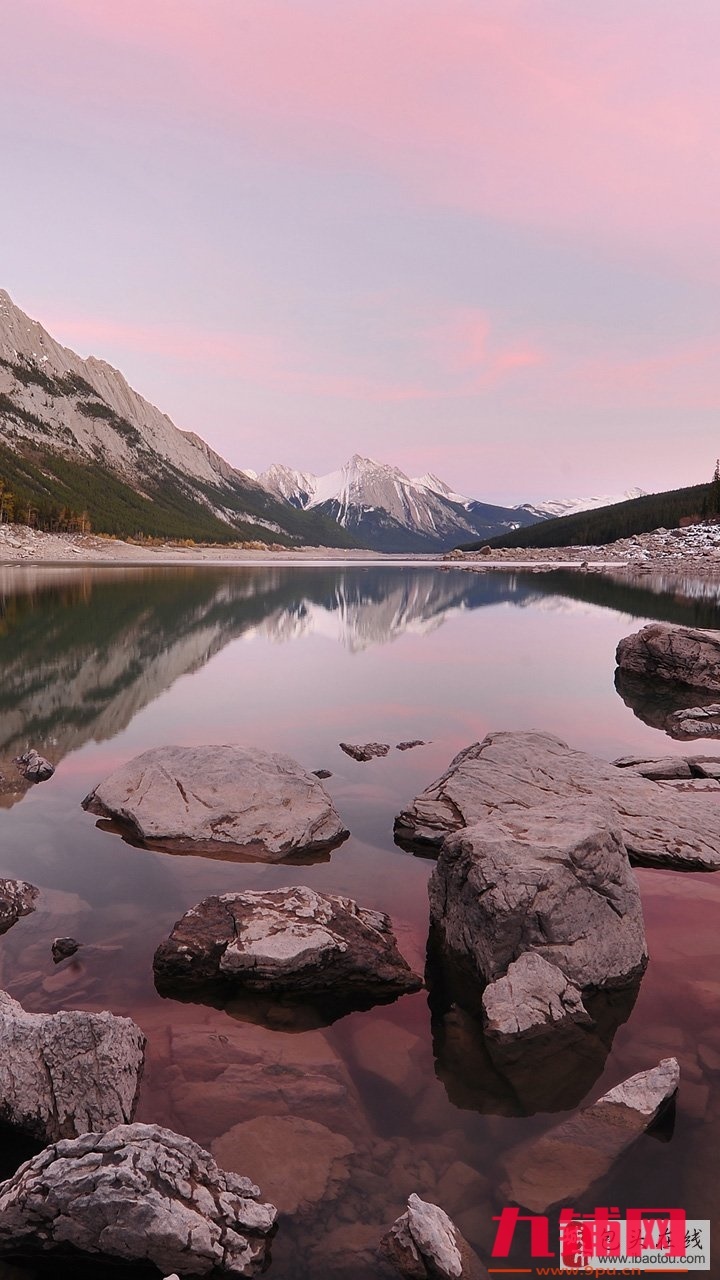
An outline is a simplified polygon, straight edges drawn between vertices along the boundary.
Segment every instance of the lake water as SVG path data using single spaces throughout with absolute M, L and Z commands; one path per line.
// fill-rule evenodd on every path
M 613 1010 L 604 1050 L 581 1065 L 555 1063 L 549 1080 L 508 1079 L 492 1068 L 476 1024 L 458 1009 L 429 1009 L 427 991 L 325 1025 L 308 1017 L 300 1030 L 283 1008 L 254 1014 L 239 1004 L 216 1008 L 160 997 L 153 985 L 152 954 L 182 912 L 210 893 L 300 883 L 349 896 L 391 915 L 402 952 L 422 972 L 428 931 L 427 880 L 433 864 L 394 845 L 393 819 L 404 803 L 441 773 L 458 750 L 495 729 L 543 729 L 607 758 L 636 751 L 679 754 L 710 750 L 707 744 L 675 743 L 634 713 L 613 687 L 616 641 L 652 618 L 693 625 L 720 627 L 719 588 L 676 576 L 625 581 L 571 572 L 470 573 L 454 567 L 261 567 L 217 569 L 0 569 L 0 875 L 26 878 L 42 889 L 38 909 L 0 938 L 0 985 L 33 1011 L 79 1008 L 132 1015 L 148 1035 L 148 1054 L 137 1118 L 165 1124 L 203 1143 L 233 1150 L 234 1127 L 262 1115 L 298 1115 L 346 1139 L 344 1143 L 313 1130 L 305 1145 L 308 1187 L 326 1160 L 327 1197 L 281 1219 L 269 1274 L 279 1280 L 361 1280 L 373 1274 L 363 1251 L 399 1213 L 412 1190 L 443 1205 L 487 1261 L 502 1195 L 505 1153 L 622 1079 L 672 1053 L 681 1061 L 682 1081 L 674 1124 L 642 1139 L 584 1206 L 681 1205 L 691 1218 L 717 1218 L 720 1105 L 719 941 L 720 875 L 639 870 L 651 960 L 635 1000 Z M 132 846 L 81 809 L 82 798 L 111 770 L 151 745 L 243 742 L 291 754 L 308 768 L 333 771 L 326 785 L 352 837 L 331 854 L 301 867 L 153 852 Z M 30 744 L 58 764 L 54 779 L 23 794 L 10 760 Z M 269 1199 L 290 1151 L 266 1145 L 258 1167 L 244 1166 L 242 1134 L 237 1137 L 237 1168 L 256 1179 Z M 338 743 L 418 739 L 428 745 L 361 764 L 341 753 Z M 49 954 L 53 937 L 70 934 L 85 944 L 76 957 L 55 967 Z M 3 1175 L 13 1170 L 25 1150 L 6 1140 L 0 1154 Z M 39 1274 L 28 1260 L 0 1266 L 2 1280 Z M 305 1176 L 292 1175 L 282 1194 L 302 1199 Z M 529 1266 L 527 1248 L 521 1245 L 506 1266 Z M 51 1268 L 56 1278 L 80 1274 L 74 1263 Z M 81 1274 L 109 1275 L 104 1263 Z

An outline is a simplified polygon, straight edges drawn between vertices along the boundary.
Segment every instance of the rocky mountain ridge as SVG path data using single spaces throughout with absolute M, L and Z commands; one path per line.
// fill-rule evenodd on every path
M 140 533 L 208 540 L 258 539 L 264 542 L 355 545 L 352 537 L 320 519 L 292 511 L 246 475 L 234 468 L 195 433 L 179 430 L 166 415 L 136 392 L 116 368 L 92 356 L 85 360 L 59 342 L 15 305 L 7 292 L 0 290 L 0 475 L 18 507 L 41 524 L 52 520 L 51 512 L 69 508 L 87 513 L 93 528 L 103 532 L 134 535 Z

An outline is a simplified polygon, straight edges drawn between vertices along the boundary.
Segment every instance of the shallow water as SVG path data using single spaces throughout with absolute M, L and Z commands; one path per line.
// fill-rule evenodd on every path
M 644 1137 L 585 1205 L 680 1205 L 691 1218 L 715 1218 L 717 1210 L 720 1079 L 707 1065 L 720 1060 L 718 930 L 720 876 L 639 870 L 651 960 L 635 999 L 607 1010 L 605 1043 L 581 1063 L 566 1061 L 509 1080 L 492 1068 L 474 1020 L 456 1010 L 429 1009 L 427 991 L 332 1022 L 297 1027 L 284 1009 L 215 1008 L 160 997 L 153 986 L 152 953 L 181 913 L 209 893 L 303 882 L 390 912 L 403 954 L 422 972 L 428 935 L 427 880 L 433 864 L 393 845 L 392 820 L 403 804 L 440 773 L 459 749 L 494 729 L 543 729 L 608 758 L 638 750 L 676 754 L 713 751 L 712 744 L 676 743 L 635 715 L 614 688 L 614 652 L 617 640 L 649 619 L 720 627 L 718 588 L 676 576 L 629 581 L 572 572 L 471 573 L 457 568 L 260 567 L 242 569 L 0 569 L 0 875 L 25 877 L 43 890 L 38 909 L 0 939 L 0 984 L 32 1011 L 109 1008 L 137 1019 L 150 1041 L 137 1119 L 159 1121 L 236 1157 L 270 1199 L 286 1148 L 264 1152 L 261 1171 L 242 1164 L 242 1136 L 225 1138 L 235 1126 L 260 1115 L 299 1115 L 346 1137 L 355 1150 L 329 1170 L 329 1195 L 318 1208 L 283 1216 L 273 1248 L 272 1277 L 366 1277 L 363 1249 L 398 1215 L 412 1190 L 443 1205 L 486 1260 L 494 1234 L 492 1217 L 504 1203 L 502 1166 L 505 1153 L 621 1079 L 674 1052 L 681 1062 L 682 1082 L 673 1130 Z M 353 835 L 336 851 L 303 867 L 160 853 L 134 847 L 81 810 L 81 799 L 109 771 L 150 745 L 236 741 L 288 752 L 310 769 L 331 769 L 326 786 Z M 10 760 L 30 744 L 59 765 L 52 781 L 23 793 Z M 340 740 L 397 742 L 419 737 L 428 745 L 359 764 L 339 751 Z M 77 956 L 54 967 L 49 943 L 69 933 L 85 944 Z M 2 1173 L 9 1173 L 26 1153 L 8 1142 L 0 1146 Z M 0 1277 L 35 1275 L 32 1263 L 20 1261 Z M 507 1266 L 531 1265 L 522 1246 Z M 316 1136 L 320 1163 L 329 1138 Z M 74 1263 L 52 1275 L 79 1275 Z M 83 1274 L 107 1275 L 105 1263 Z

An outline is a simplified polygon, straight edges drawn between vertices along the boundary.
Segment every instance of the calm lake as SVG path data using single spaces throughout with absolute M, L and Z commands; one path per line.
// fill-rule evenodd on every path
M 615 644 L 649 619 L 719 628 L 720 587 L 677 577 L 622 580 L 568 571 L 471 573 L 454 567 L 259 567 L 241 568 L 0 568 L 0 875 L 28 879 L 42 890 L 37 910 L 0 938 L 0 985 L 32 1011 L 107 1009 L 134 1017 L 149 1039 L 137 1119 L 166 1124 L 207 1146 L 233 1150 L 234 1127 L 260 1116 L 299 1116 L 317 1126 L 302 1145 L 307 1168 L 298 1176 L 294 1152 L 268 1144 L 252 1166 L 238 1134 L 236 1168 L 256 1180 L 271 1201 L 275 1178 L 298 1211 L 281 1216 L 269 1274 L 277 1280 L 362 1280 L 374 1274 L 363 1253 L 399 1213 L 413 1190 L 444 1207 L 487 1263 L 502 1195 L 505 1154 L 632 1073 L 674 1053 L 681 1063 L 681 1083 L 675 1120 L 640 1141 L 582 1207 L 682 1206 L 690 1219 L 716 1219 L 720 1173 L 720 875 L 638 870 L 651 960 L 634 1002 L 617 1002 L 601 1049 L 579 1063 L 556 1063 L 548 1079 L 508 1078 L 493 1068 L 474 1020 L 455 1008 L 430 1008 L 427 991 L 326 1024 L 309 1014 L 301 1025 L 284 1010 L 217 1007 L 160 997 L 153 984 L 152 953 L 180 915 L 206 895 L 244 888 L 307 884 L 389 912 L 404 956 L 422 973 L 428 932 L 427 880 L 434 864 L 393 844 L 393 819 L 404 804 L 443 771 L 457 751 L 495 729 L 542 729 L 607 758 L 638 751 L 660 754 L 713 753 L 713 744 L 674 742 L 652 725 L 653 707 L 627 705 L 614 685 Z M 300 866 L 162 853 L 133 846 L 80 808 L 82 799 L 109 771 L 152 745 L 243 742 L 287 753 L 312 770 L 329 769 L 326 785 L 352 837 L 332 853 Z M 24 793 L 11 760 L 31 745 L 58 765 L 52 780 Z M 389 756 L 360 764 L 339 751 L 339 741 L 391 743 Z M 79 938 L 84 948 L 56 967 L 50 942 L 62 934 Z M 22 1259 L 0 1267 L 1 1280 L 40 1275 L 34 1263 Z M 2 1177 L 29 1151 L 6 1139 L 0 1151 Z M 523 1241 L 506 1266 L 531 1266 Z M 52 1264 L 53 1277 L 78 1276 L 76 1264 Z M 114 1274 L 103 1262 L 81 1272 L 94 1278 Z M 413 738 L 427 744 L 402 753 L 393 744 Z

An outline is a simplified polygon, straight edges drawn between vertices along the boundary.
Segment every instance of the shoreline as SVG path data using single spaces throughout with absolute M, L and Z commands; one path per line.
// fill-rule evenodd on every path
M 201 566 L 251 567 L 256 566 L 290 567 L 299 565 L 322 568 L 344 565 L 356 567 L 422 567 L 480 573 L 499 571 L 549 572 L 564 569 L 595 573 L 608 571 L 643 575 L 679 571 L 703 578 L 720 578 L 720 529 L 697 525 L 688 530 L 661 530 L 603 546 L 580 546 L 516 550 L 498 549 L 491 552 L 397 553 L 325 547 L 305 547 L 294 549 L 263 549 L 247 547 L 148 545 L 90 534 L 45 533 L 25 526 L 0 525 L 0 568 L 8 570 L 25 566 L 66 569 L 71 566 L 117 568 Z

